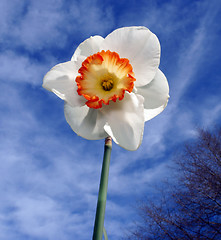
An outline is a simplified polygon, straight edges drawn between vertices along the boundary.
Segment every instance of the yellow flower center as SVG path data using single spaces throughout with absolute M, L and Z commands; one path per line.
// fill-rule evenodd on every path
M 103 77 L 105 78 L 101 81 L 101 85 L 103 89 L 103 90 L 108 91 L 109 91 L 113 88 L 114 84 L 114 83 L 111 76 L 109 75 L 105 76 Z
M 102 107 L 102 103 L 108 105 L 110 100 L 116 102 L 117 99 L 122 100 L 124 97 L 125 91 L 132 92 L 134 85 L 135 78 L 133 77 L 134 73 L 128 59 L 124 58 L 120 58 L 116 52 L 106 51 L 102 50 L 102 51 L 88 57 L 86 59 L 79 70 L 80 76 L 76 76 L 76 82 L 78 87 L 77 94 L 84 96 L 87 100 L 86 104 L 88 107 L 97 109 Z

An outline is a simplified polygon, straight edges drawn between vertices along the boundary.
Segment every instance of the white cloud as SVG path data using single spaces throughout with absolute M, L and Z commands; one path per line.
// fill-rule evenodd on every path
M 208 100 L 210 101 L 207 101 L 201 110 L 199 114 L 201 115 L 201 123 L 203 127 L 214 127 L 213 124 L 218 123 L 219 123 L 219 119 L 221 114 L 221 110 L 220 97 L 214 97 L 211 99 Z
M 1 41 L 5 41 L 6 45 L 6 49 L 14 49 L 14 47 L 22 47 L 31 52 L 39 51 L 53 47 L 60 48 L 65 48 L 68 38 L 79 41 L 79 37 L 81 38 L 90 37 L 91 34 L 104 34 L 107 30 L 112 28 L 114 22 L 111 8 L 101 4 L 97 1 L 92 2 L 87 0 L 80 1 L 73 1 L 65 4 L 62 0 L 57 0 L 49 1 L 51 0 L 29 1 L 30 2 L 22 1 L 18 1 L 14 0 L 10 2 L 3 0 L 1 4 L 1 10 L 0 19 L 2 20 L 3 26 L 0 31 L 2 37 Z M 79 42 L 72 42 L 76 48 Z
M 55 202 L 51 199 L 45 197 L 39 198 L 35 196 L 34 198 L 30 198 L 26 197 L 21 197 L 16 200 L 16 204 L 17 210 L 14 215 L 15 220 L 17 221 L 20 229 L 24 233 L 30 236 L 42 237 L 49 239 L 62 238 L 64 233 L 62 229 L 64 222 L 68 225 L 66 221 L 66 214 L 64 209 L 59 209 Z M 60 228 L 57 227 L 59 222 Z
M 37 62 L 39 61 L 34 61 L 30 58 L 27 56 L 22 55 L 20 56 L 10 51 L 8 51 L 0 54 L 0 63 L 1 61 L 0 70 L 1 74 L 0 75 L 1 81 L 5 81 L 8 82 L 10 81 L 19 83 L 26 83 L 36 85 L 41 85 L 43 76 L 43 74 L 47 72 L 48 68 L 45 64 Z

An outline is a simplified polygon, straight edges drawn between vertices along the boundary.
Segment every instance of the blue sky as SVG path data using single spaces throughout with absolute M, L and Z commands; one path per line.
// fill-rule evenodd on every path
M 171 164 L 173 156 L 185 141 L 195 139 L 197 127 L 208 128 L 220 123 L 221 115 L 221 99 L 220 95 L 221 71 L 221 26 L 221 4 L 219 0 L 183 1 L 168 0 L 170 1 L 148 1 L 142 0 L 102 1 L 40 0 L 36 1 L 14 0 L 1 0 L 0 5 L 0 117 L 0 155 L 1 159 L 0 174 L 0 240 L 67 240 L 71 239 L 84 240 L 91 239 L 93 228 L 99 182 L 103 153 L 103 140 L 89 141 L 77 136 L 71 129 L 64 118 L 63 101 L 41 87 L 44 74 L 55 65 L 69 60 L 77 46 L 84 40 L 92 35 L 100 35 L 104 37 L 116 28 L 126 26 L 146 26 L 159 37 L 162 50 L 160 67 L 166 76 L 170 86 L 170 101 L 164 112 L 145 124 L 144 138 L 141 146 L 136 152 L 129 152 L 114 144 L 111 162 L 105 224 L 109 239 L 121 239 L 137 218 L 135 204 L 146 195 L 151 196 L 154 184 L 158 184 L 162 179 L 169 178 L 172 170 L 166 167 Z

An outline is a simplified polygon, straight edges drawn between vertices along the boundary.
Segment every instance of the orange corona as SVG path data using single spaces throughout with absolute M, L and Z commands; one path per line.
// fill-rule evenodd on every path
M 86 58 L 82 64 L 81 68 L 79 70 L 80 76 L 76 76 L 76 82 L 78 87 L 77 94 L 84 96 L 87 100 L 86 104 L 88 107 L 97 109 L 102 107 L 102 103 L 108 105 L 110 100 L 116 102 L 117 99 L 122 100 L 124 97 L 125 91 L 132 92 L 134 85 L 135 80 L 133 70 L 131 65 L 128 59 L 124 58 L 120 58 L 116 52 L 106 51 L 102 50 L 102 51 L 92 55 Z

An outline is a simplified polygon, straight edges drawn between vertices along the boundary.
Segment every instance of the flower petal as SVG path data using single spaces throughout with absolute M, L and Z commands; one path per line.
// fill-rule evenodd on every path
M 139 95 L 137 96 L 133 93 L 125 92 L 125 96 L 123 100 L 115 103 L 111 101 L 109 106 L 103 106 L 100 110 L 106 117 L 107 123 L 104 127 L 105 131 L 112 137 L 115 142 L 125 149 L 133 151 L 137 149 L 140 145 L 142 141 L 144 126 L 144 112 L 143 101 L 144 101 L 143 97 Z
M 106 120 L 102 113 L 95 109 L 90 108 L 86 106 L 78 107 L 71 107 L 69 104 L 65 103 L 64 108 L 65 117 L 67 121 L 71 127 L 74 132 L 84 138 L 91 140 L 95 140 L 104 138 L 108 136 L 106 132 L 104 130 L 104 126 L 106 122 Z
M 107 36 L 104 40 L 101 46 L 102 50 L 108 50 L 117 52 L 121 58 L 128 58 L 135 74 L 136 81 L 134 86 L 142 86 L 148 84 L 154 77 L 158 68 L 160 61 L 160 46 L 159 41 L 155 34 L 154 34 L 148 29 L 144 27 L 124 27 L 126 28 L 121 28 L 114 31 Z
M 103 37 L 99 36 L 94 36 L 87 39 L 78 46 L 73 55 L 71 60 L 73 61 L 77 61 L 79 56 L 84 57 L 86 57 L 83 59 L 82 57 L 81 62 L 87 57 L 96 53 L 100 51 L 100 47 L 104 39 Z
M 78 73 L 76 69 L 75 63 L 74 61 L 70 61 L 68 62 L 62 63 L 57 65 L 50 70 L 45 76 L 43 80 L 43 87 L 48 90 L 54 92 L 57 96 L 66 101 L 72 106 L 80 106 L 84 105 L 86 101 L 83 97 L 78 95 L 77 90 L 77 85 L 75 81 L 75 79 Z
M 144 109 L 144 112 L 145 122 L 153 118 L 159 114 L 164 110 L 167 105 L 168 101 L 165 103 L 165 104 L 157 108 L 153 109 Z
M 145 100 L 144 101 L 144 108 L 147 109 L 154 109 L 166 104 L 167 103 L 169 96 L 169 86 L 166 78 L 162 71 L 158 69 L 158 70 L 153 80 L 148 84 L 142 87 L 136 87 L 137 93 L 143 96 Z

